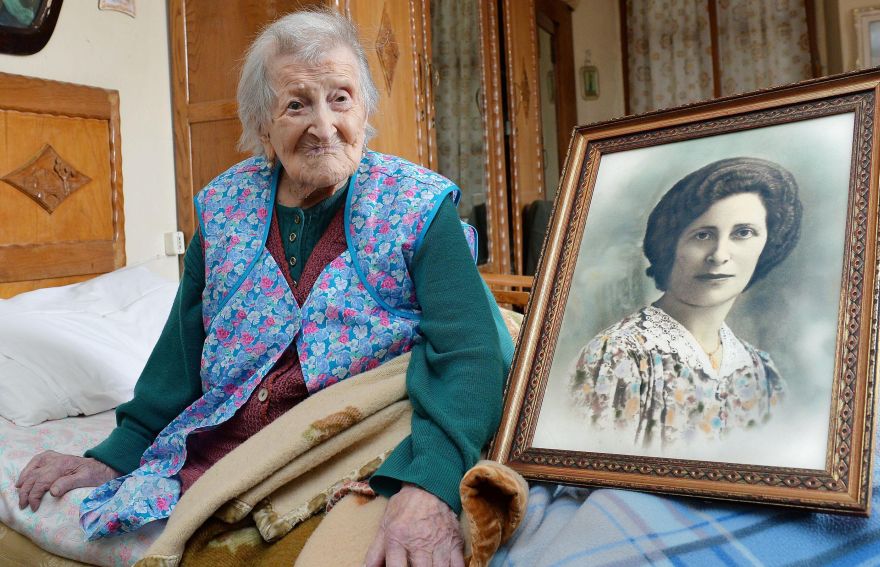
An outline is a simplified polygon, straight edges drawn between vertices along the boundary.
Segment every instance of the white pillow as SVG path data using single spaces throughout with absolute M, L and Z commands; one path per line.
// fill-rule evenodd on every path
M 47 420 L 82 414 L 89 415 L 112 408 L 130 399 L 136 382 L 169 314 L 177 286 L 144 267 L 133 267 L 118 270 L 79 284 L 33 291 L 0 302 L 0 415 L 20 425 L 34 425 Z

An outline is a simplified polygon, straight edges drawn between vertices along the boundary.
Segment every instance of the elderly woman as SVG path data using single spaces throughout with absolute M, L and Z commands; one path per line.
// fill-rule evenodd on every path
M 663 295 L 655 303 L 621 320 L 592 339 L 576 356 L 570 379 L 573 401 L 594 429 L 621 432 L 638 446 L 663 448 L 675 443 L 719 438 L 732 429 L 751 427 L 766 421 L 784 393 L 783 381 L 768 355 L 736 337 L 724 321 L 739 296 L 785 259 L 797 243 L 802 211 L 794 178 L 788 171 L 770 161 L 743 157 L 717 161 L 692 172 L 676 183 L 661 199 L 649 216 L 643 250 L 650 264 L 647 272 Z
M 412 350 L 406 385 L 414 410 L 411 432 L 370 480 L 376 492 L 391 497 L 373 558 L 434 555 L 460 560 L 458 484 L 499 421 L 504 371 L 500 316 L 479 275 L 454 205 L 460 192 L 449 180 L 404 160 L 366 150 L 369 114 L 376 109 L 378 96 L 353 25 L 344 17 L 329 11 L 293 13 L 268 26 L 250 47 L 242 71 L 238 93 L 242 148 L 256 154 L 217 177 L 195 199 L 201 228 L 186 253 L 184 274 L 168 322 L 136 386 L 133 400 L 117 408 L 117 427 L 106 440 L 80 457 L 47 452 L 35 457 L 19 477 L 20 505 L 37 509 L 47 489 L 55 498 L 76 487 L 101 485 L 83 502 L 81 523 L 90 539 L 127 531 L 168 516 L 181 494 L 221 457 L 309 395 Z

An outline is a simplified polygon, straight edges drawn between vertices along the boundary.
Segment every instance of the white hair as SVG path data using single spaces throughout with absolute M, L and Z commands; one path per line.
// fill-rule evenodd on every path
M 379 95 L 372 78 L 364 50 L 358 38 L 357 29 L 348 18 L 329 8 L 291 13 L 268 25 L 251 44 L 246 53 L 237 89 L 238 113 L 242 128 L 238 150 L 264 156 L 264 149 L 261 139 L 264 129 L 271 119 L 271 112 L 276 100 L 276 94 L 272 87 L 267 68 L 270 58 L 277 55 L 291 55 L 308 64 L 315 64 L 323 60 L 326 53 L 335 47 L 342 46 L 349 48 L 357 60 L 359 71 L 360 97 L 369 116 L 375 112 L 378 106 Z M 376 131 L 368 124 L 365 139 L 370 139 Z

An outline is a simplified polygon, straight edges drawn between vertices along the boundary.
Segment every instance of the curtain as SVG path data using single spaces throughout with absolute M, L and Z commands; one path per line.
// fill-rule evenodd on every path
M 474 205 L 486 203 L 487 176 L 483 121 L 481 113 L 481 51 L 478 0 L 436 0 L 431 2 L 432 62 L 438 79 L 434 86 L 434 98 L 439 172 L 457 183 L 463 192 L 459 212 L 464 217 L 468 217 Z
M 709 0 L 626 0 L 629 82 L 629 100 L 631 113 L 640 113 L 715 97 L 712 62 L 712 41 L 709 17 Z M 800 81 L 811 77 L 811 58 L 804 0 L 715 0 L 718 35 L 715 39 L 719 55 L 720 95 L 728 95 Z
M 628 37 L 629 99 L 631 112 L 640 113 L 706 99 L 713 97 L 712 63 L 710 30 L 706 0 L 626 0 L 627 33 Z
M 720 60 L 721 94 L 728 95 L 800 81 L 812 77 L 809 40 L 804 0 L 718 0 L 718 43 Z

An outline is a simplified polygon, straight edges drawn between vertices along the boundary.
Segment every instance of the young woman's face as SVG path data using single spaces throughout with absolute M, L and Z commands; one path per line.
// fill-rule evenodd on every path
M 767 241 L 766 209 L 760 197 L 753 193 L 740 193 L 719 200 L 686 227 L 678 240 L 673 268 L 668 279 L 666 292 L 682 303 L 697 307 L 713 307 L 733 300 L 743 291 L 750 281 L 761 253 Z

